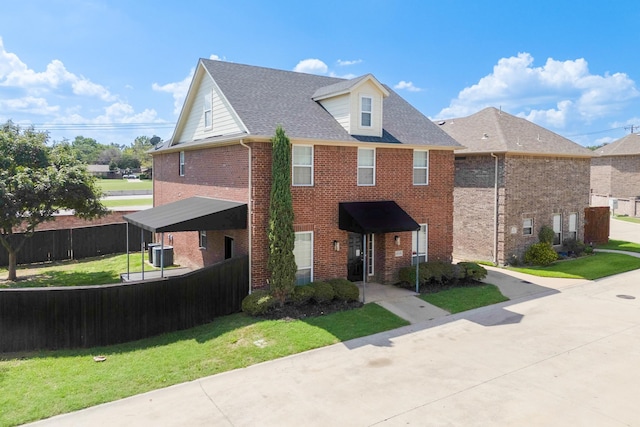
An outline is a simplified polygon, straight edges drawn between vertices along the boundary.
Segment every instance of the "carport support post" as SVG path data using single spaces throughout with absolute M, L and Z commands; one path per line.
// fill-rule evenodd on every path
M 127 221 L 126 226 L 126 243 L 127 263 L 127 280 L 130 280 L 130 271 L 129 252 L 129 224 Z
M 164 232 L 162 232 L 161 235 L 161 253 L 160 257 L 161 269 L 161 278 L 165 277 L 164 276 Z
M 416 259 L 415 264 L 416 262 L 416 293 L 419 293 L 419 238 L 420 228 L 416 230 Z
M 145 250 L 144 233 L 144 229 L 141 228 L 141 262 L 142 260 L 141 267 L 142 265 L 141 279 L 144 280 L 144 254 Z
M 363 305 L 366 301 L 365 297 L 366 287 L 366 280 L 368 268 L 367 267 L 367 235 L 363 233 L 362 238 L 363 236 L 362 242 L 363 240 L 363 254 L 362 252 L 363 260 L 363 301 L 362 299 Z

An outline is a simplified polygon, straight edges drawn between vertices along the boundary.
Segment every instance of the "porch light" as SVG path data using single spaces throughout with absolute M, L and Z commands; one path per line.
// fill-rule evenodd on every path
M 333 247 L 335 251 L 340 251 L 340 243 L 336 240 L 334 240 L 333 243 Z
M 395 244 L 398 246 L 400 246 L 401 242 L 400 240 L 400 236 L 396 235 L 394 238 Z

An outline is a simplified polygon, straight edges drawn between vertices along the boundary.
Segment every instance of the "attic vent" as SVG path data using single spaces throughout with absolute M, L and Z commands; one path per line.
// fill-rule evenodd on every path
M 438 122 L 438 125 L 442 126 L 443 125 L 447 122 L 443 120 L 443 121 Z

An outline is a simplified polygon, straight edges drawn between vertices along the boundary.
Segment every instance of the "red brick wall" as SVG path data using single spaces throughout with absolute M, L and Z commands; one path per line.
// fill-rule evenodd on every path
M 369 187 L 357 186 L 357 147 L 350 147 L 317 145 L 314 150 L 314 185 L 310 187 L 292 187 L 295 216 L 295 231 L 314 231 L 314 279 L 346 277 L 348 233 L 338 229 L 338 203 L 353 201 L 393 200 L 418 222 L 429 224 L 428 255 L 430 260 L 450 260 L 452 251 L 453 213 L 453 182 L 454 176 L 453 153 L 449 151 L 431 151 L 429 162 L 429 186 L 413 186 L 413 151 L 409 149 L 391 148 L 376 148 L 376 185 Z M 247 202 L 248 150 L 238 145 L 185 152 L 186 177 L 178 177 L 178 152 L 154 156 L 154 203 L 158 205 L 197 195 Z M 271 179 L 271 143 L 250 143 L 252 150 L 252 187 L 251 198 L 252 210 L 250 228 L 252 235 L 252 286 L 256 288 L 266 285 L 268 277 L 267 266 L 267 230 Z M 410 265 L 412 236 L 410 232 L 375 235 L 375 280 L 385 282 L 395 281 L 398 268 Z M 219 259 L 223 234 L 208 234 L 209 248 L 205 253 L 198 248 L 198 236 L 196 232 L 173 234 L 174 257 L 179 264 L 197 267 Z M 248 236 L 245 230 L 237 230 L 236 248 L 248 249 Z M 340 242 L 341 250 L 337 252 L 333 247 L 333 240 Z M 400 246 L 395 245 L 395 235 L 400 236 Z M 402 256 L 396 257 L 396 251 L 402 251 Z

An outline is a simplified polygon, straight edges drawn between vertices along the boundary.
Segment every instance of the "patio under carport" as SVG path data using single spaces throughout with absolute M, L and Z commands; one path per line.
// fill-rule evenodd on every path
M 165 277 L 164 264 L 164 233 L 206 230 L 223 230 L 246 229 L 248 209 L 246 203 L 218 199 L 200 196 L 196 196 L 122 216 L 127 222 L 127 226 L 131 224 L 141 228 L 141 232 L 145 230 L 161 234 L 160 243 L 160 277 Z M 145 244 L 143 236 L 141 245 L 142 259 L 142 271 L 139 279 L 145 280 L 144 264 Z M 127 265 L 127 280 L 131 280 L 131 274 L 128 260 Z M 129 254 L 127 249 L 127 261 Z

